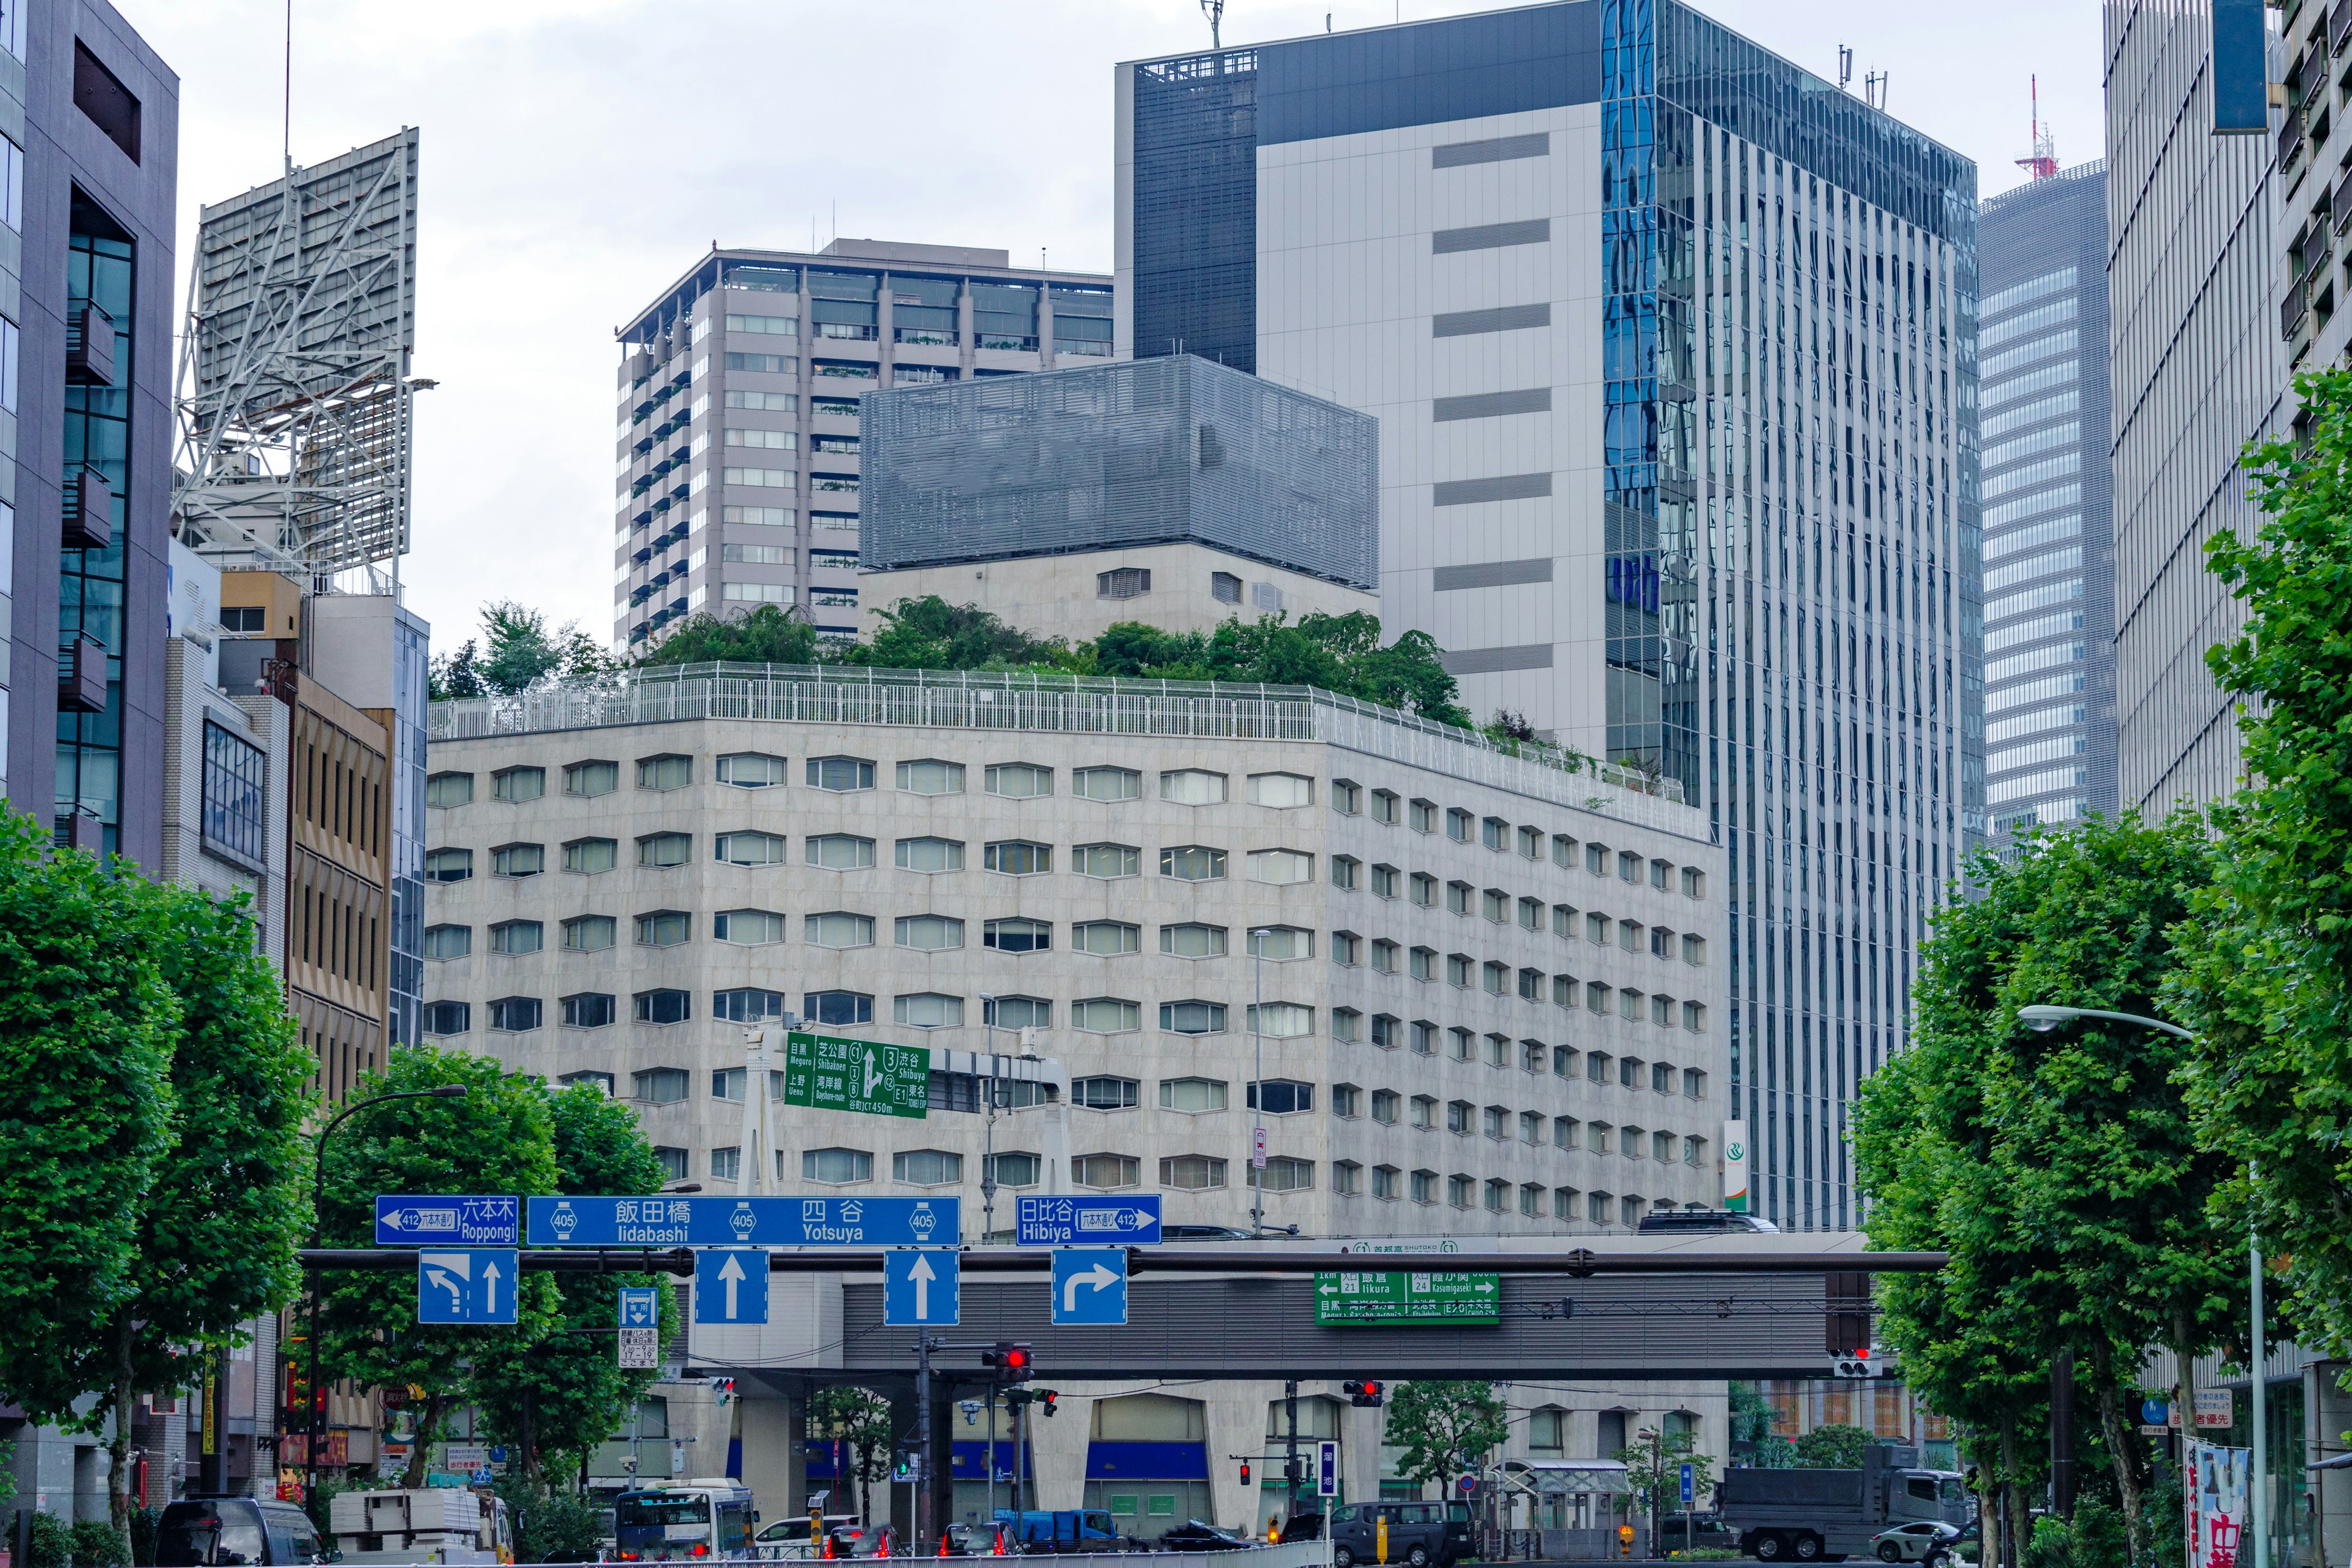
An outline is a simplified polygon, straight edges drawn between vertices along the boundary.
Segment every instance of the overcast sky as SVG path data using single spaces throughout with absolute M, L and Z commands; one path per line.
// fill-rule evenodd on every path
M 422 128 L 417 373 L 441 384 L 418 398 L 414 551 L 403 567 L 410 598 L 445 650 L 472 632 L 483 600 L 515 597 L 610 636 L 614 327 L 717 243 L 797 248 L 839 235 L 1003 247 L 1016 260 L 1106 271 L 1111 267 L 1111 64 L 1208 45 L 1196 0 L 295 0 L 291 132 L 295 158 L 314 163 L 412 123 Z M 2101 156 L 2099 7 L 2084 0 L 1979 0 L 1958 8 L 1856 0 L 1696 0 L 1701 9 L 1807 68 L 1833 79 L 1838 44 L 1853 47 L 1856 72 L 1890 71 L 1892 111 L 1977 162 L 1982 195 L 2012 187 L 2027 148 L 2029 73 L 2066 165 Z M 277 177 L 280 157 L 286 0 L 115 0 L 181 79 L 181 276 L 198 207 Z M 1223 24 L 1227 45 L 1411 20 L 1491 8 L 1493 0 L 1231 0 Z

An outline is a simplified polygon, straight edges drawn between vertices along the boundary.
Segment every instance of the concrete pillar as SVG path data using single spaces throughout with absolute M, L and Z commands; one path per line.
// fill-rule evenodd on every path
M 1054 1510 L 1076 1509 L 1084 1506 L 1090 1426 L 1089 1402 L 1064 1400 L 1074 1406 L 1048 1418 L 1042 1404 L 1031 1404 L 1023 1414 L 1023 1428 L 1028 1446 L 1036 1501 L 1027 1506 Z
M 740 1480 L 752 1491 L 763 1521 L 769 1523 L 799 1510 L 805 1488 L 794 1485 L 796 1463 L 800 1457 L 793 1416 L 796 1402 L 787 1398 L 751 1397 L 741 1400 L 741 1451 Z
M 1205 1400 L 1208 1463 L 1214 1515 L 1213 1522 L 1255 1531 L 1264 1529 L 1263 1497 L 1264 1460 L 1255 1458 L 1265 1450 L 1266 1389 L 1279 1384 L 1235 1382 L 1212 1384 L 1213 1393 Z M 1253 1456 L 1251 1484 L 1245 1489 L 1239 1482 L 1239 1462 L 1230 1457 L 1238 1454 Z
M 1349 1407 L 1342 1413 L 1342 1501 L 1351 1503 L 1376 1502 L 1380 1496 L 1380 1460 L 1386 1410 Z

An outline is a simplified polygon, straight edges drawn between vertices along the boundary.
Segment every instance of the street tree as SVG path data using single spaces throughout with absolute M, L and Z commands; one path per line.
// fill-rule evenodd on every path
M 399 1100 L 359 1112 L 327 1140 L 320 1245 L 350 1247 L 372 1246 L 376 1194 L 458 1193 L 547 1194 L 555 1187 L 556 1163 L 550 1098 L 539 1079 L 504 1072 L 495 1060 L 423 1046 L 395 1052 L 383 1068 L 362 1076 L 351 1098 L 464 1083 L 466 1098 Z M 473 1391 L 466 1371 L 474 1358 L 497 1352 L 501 1335 L 526 1342 L 545 1337 L 558 1312 L 555 1283 L 545 1274 L 524 1274 L 515 1281 L 518 1321 L 511 1329 L 417 1324 L 414 1272 L 352 1270 L 320 1274 L 320 1361 L 322 1380 L 346 1378 L 375 1387 L 421 1387 L 417 1432 L 404 1486 L 423 1486 L 428 1446 L 438 1439 L 444 1415 Z
M 1705 1508 L 1712 1495 L 1714 1458 L 1700 1449 L 1694 1435 L 1686 1431 L 1664 1435 L 1657 1426 L 1638 1428 L 1633 1445 L 1618 1449 L 1612 1457 L 1626 1465 L 1628 1483 L 1637 1502 L 1648 1513 L 1652 1542 L 1658 1542 L 1660 1516 L 1681 1507 L 1680 1470 L 1685 1462 L 1693 1467 L 1693 1508 Z
M 1876 1440 L 1867 1429 L 1850 1424 L 1832 1423 L 1819 1426 L 1800 1436 L 1793 1444 L 1795 1468 L 1862 1468 L 1867 1451 Z
M 68 1421 L 89 1386 L 87 1356 L 141 1293 L 142 1208 L 171 1152 L 179 1120 L 170 1071 L 180 1008 L 159 957 L 160 910 L 150 889 L 119 863 L 103 865 L 86 853 L 55 851 L 49 834 L 26 816 L 0 812 L 0 1394 L 37 1422 Z
M 2207 654 L 2217 684 L 2247 699 L 2238 720 L 2246 786 L 2211 814 L 2217 839 L 2214 880 L 2179 931 L 2186 962 L 2169 994 L 2178 1018 L 2199 1037 L 2183 1078 L 2200 1136 L 2235 1167 L 2216 1204 L 2236 1233 L 2251 1219 L 2284 1273 L 2296 1338 L 2334 1358 L 2352 1352 L 2352 1142 L 2344 1133 L 2352 1121 L 2352 371 L 2336 367 L 2296 376 L 2297 437 L 2254 448 L 2244 458 L 2265 521 L 2251 539 L 2220 531 L 2207 542 L 2208 564 L 2245 609 L 2242 633 Z
M 813 1391 L 807 1404 L 806 1426 L 810 1440 L 836 1444 L 836 1485 L 842 1478 L 839 1461 L 847 1459 L 858 1486 L 859 1518 L 871 1520 L 869 1489 L 872 1483 L 887 1477 L 894 1438 L 892 1410 L 887 1399 L 872 1390 L 845 1384 L 833 1384 Z
M 155 957 L 179 1005 L 169 1083 L 178 1111 L 173 1144 L 160 1162 L 137 1212 L 142 1244 L 134 1276 L 137 1290 L 85 1354 L 79 1380 L 100 1395 L 90 1418 L 111 1413 L 110 1496 L 114 1524 L 128 1529 L 133 1400 L 137 1391 L 183 1387 L 200 1378 L 197 1363 L 242 1322 L 286 1306 L 300 1283 L 296 1254 L 310 1223 L 310 1149 L 302 1127 L 314 1102 L 307 1088 L 315 1065 L 286 1005 L 275 969 L 257 947 L 249 907 L 181 886 L 149 885 L 144 894 L 155 906 Z
M 1507 1436 L 1507 1409 L 1493 1383 L 1482 1380 L 1419 1380 L 1398 1384 L 1389 1394 L 1384 1440 L 1398 1448 L 1397 1471 L 1403 1479 L 1445 1486 L 1461 1474 L 1477 1470 Z
M 583 1467 L 594 1447 L 614 1436 L 658 1375 L 655 1370 L 623 1370 L 617 1365 L 618 1290 L 648 1285 L 657 1289 L 662 1342 L 677 1332 L 679 1314 L 667 1275 L 571 1275 L 558 1280 L 556 1310 L 546 1333 L 534 1338 L 510 1333 L 489 1339 L 475 1351 L 469 1381 L 471 1398 L 490 1436 L 520 1452 L 526 1480 L 541 1485 L 546 1457 L 574 1457 Z M 555 1166 L 555 1195 L 644 1195 L 660 1191 L 667 1174 L 631 1110 L 583 1081 L 547 1095 Z

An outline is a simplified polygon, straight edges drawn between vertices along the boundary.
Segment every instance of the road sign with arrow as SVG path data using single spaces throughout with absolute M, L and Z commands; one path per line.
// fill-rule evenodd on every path
M 695 1253 L 696 1271 L 693 1302 L 695 1322 L 706 1325 L 735 1325 L 763 1324 L 768 1321 L 769 1272 L 767 1253 L 759 1250 L 730 1248 L 698 1250 Z
M 1128 1321 L 1128 1253 L 1120 1247 L 1087 1248 L 1065 1247 L 1053 1252 L 1053 1292 L 1051 1322 L 1057 1325 L 1096 1325 L 1124 1326 Z
M 1492 1274 L 1412 1272 L 1392 1274 L 1318 1273 L 1315 1287 L 1316 1318 L 1318 1326 L 1497 1323 L 1500 1320 L 1499 1276 Z
M 908 1249 L 885 1252 L 885 1326 L 954 1325 L 960 1321 L 960 1272 L 958 1253 L 943 1249 Z
M 1065 1247 L 1115 1242 L 1124 1245 L 1158 1245 L 1161 1240 L 1161 1196 L 1156 1194 L 1118 1197 L 1085 1195 L 1020 1196 L 1016 1208 L 1016 1246 Z
M 511 1325 L 517 1322 L 518 1254 L 511 1249 L 421 1250 L 418 1254 L 418 1323 L 423 1324 L 467 1324 Z
M 643 1370 L 659 1367 L 659 1300 L 656 1288 L 624 1287 L 619 1289 L 617 1313 L 618 1332 L 617 1364 L 622 1370 Z

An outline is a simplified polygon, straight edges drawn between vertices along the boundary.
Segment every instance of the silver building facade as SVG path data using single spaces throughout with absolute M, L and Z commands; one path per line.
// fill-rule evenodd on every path
M 1012 268 L 1003 251 L 842 239 L 817 254 L 715 249 L 622 330 L 616 410 L 614 644 L 632 654 L 646 651 L 673 623 L 702 611 L 737 616 L 765 605 L 804 606 L 821 631 L 848 637 L 857 632 L 861 395 L 877 388 L 981 380 L 1109 357 L 1112 346 L 1110 280 L 1098 275 Z
M 2004 848 L 2034 826 L 2060 826 L 2117 809 L 2114 531 L 2106 270 L 2105 165 L 2095 162 L 2032 181 L 1984 203 L 1980 239 L 1979 376 L 1983 485 L 1987 809 L 1997 847 Z
M 1758 1206 L 1785 1226 L 1853 1222 L 1845 1113 L 1859 1079 L 1903 1045 L 1916 939 L 1983 821 L 1975 459 L 1976 170 L 1967 160 L 1673 0 L 1574 1 L 1121 66 L 1118 82 L 1118 276 L 1123 351 L 1155 355 L 1180 344 L 1380 416 L 1383 621 L 1433 635 L 1477 713 L 1509 708 L 1560 741 L 1646 771 L 1702 809 L 1728 852 L 1731 1071 L 1751 1121 Z
M 2283 330 L 2308 331 L 2278 309 L 2279 191 L 2269 138 L 2212 135 L 2211 28 L 2209 5 L 2108 0 L 2105 11 L 2116 540 L 2116 647 L 2120 804 L 2156 816 L 2180 803 L 2214 803 L 2238 786 L 2241 768 L 2231 700 L 2214 684 L 2203 655 L 2242 626 L 2240 608 L 2205 568 L 2202 542 L 2224 531 L 2249 535 L 2260 523 L 2237 458 L 2243 444 L 2278 429 L 2288 388 Z

